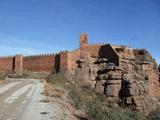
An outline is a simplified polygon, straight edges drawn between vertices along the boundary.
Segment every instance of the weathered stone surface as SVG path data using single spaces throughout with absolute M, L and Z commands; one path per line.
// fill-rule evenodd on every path
M 151 57 L 148 57 L 146 51 L 145 54 L 146 56 L 142 55 L 141 58 L 134 50 L 134 59 L 127 58 L 127 56 L 131 56 L 129 54 L 125 56 L 126 55 L 123 55 L 123 59 L 121 59 L 120 66 L 111 66 L 109 69 L 107 65 L 107 60 L 101 58 L 97 58 L 97 63 L 95 58 L 93 59 L 85 59 L 85 61 L 81 62 L 81 66 L 80 70 L 82 74 L 81 73 L 81 78 L 83 75 L 83 80 L 86 81 L 90 81 L 93 87 L 95 83 L 95 88 L 96 92 L 103 93 L 105 94 L 109 101 L 115 100 L 123 100 L 127 106 L 129 106 L 133 109 L 138 110 L 145 113 L 146 115 L 150 113 L 153 109 L 154 110 L 159 103 L 159 101 L 155 95 L 159 95 L 159 74 L 158 70 L 155 66 L 155 64 Z M 91 82 L 92 81 L 96 80 L 95 81 L 97 82 Z M 85 83 L 89 84 L 89 82 L 85 82 Z
M 122 79 L 122 74 L 118 72 L 108 72 L 108 80 L 113 80 Z
M 102 58 L 98 59 L 96 63 L 100 64 L 101 63 L 107 63 L 108 60 L 105 58 Z
M 125 103 L 128 105 L 132 105 L 133 103 L 133 99 L 130 97 L 126 97 Z
M 101 81 L 96 81 L 95 88 L 96 92 L 99 93 L 104 93 L 104 90 L 105 86 L 104 88 L 106 81 L 107 80 L 99 80 Z
M 113 84 L 111 85 L 106 85 L 105 89 L 104 90 L 104 94 L 109 97 L 118 97 L 119 95 L 120 85 L 118 86 L 117 84 L 117 86 Z
M 120 85 L 121 87 L 121 82 L 123 81 L 120 80 L 107 80 L 106 83 L 108 85 L 112 85 L 112 84 L 116 85 Z
M 106 74 L 100 74 L 102 75 L 98 75 L 97 78 L 99 80 L 107 80 L 108 79 L 108 75 Z
M 78 71 L 76 77 L 76 81 L 80 84 L 90 84 L 96 91 L 100 93 L 104 93 L 109 101 L 119 100 L 124 102 L 128 106 L 136 110 L 138 110 L 147 114 L 156 108 L 159 102 L 157 98 L 160 97 L 160 76 L 158 67 L 155 61 L 149 53 L 144 49 L 136 49 L 130 48 L 126 46 L 102 45 L 87 45 L 86 39 L 84 43 L 81 41 L 81 46 L 80 52 L 81 56 L 79 62 L 77 62 L 78 67 L 74 70 Z

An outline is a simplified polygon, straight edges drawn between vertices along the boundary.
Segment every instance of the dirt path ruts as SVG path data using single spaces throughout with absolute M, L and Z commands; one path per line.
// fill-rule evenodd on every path
M 63 109 L 63 105 L 62 105 L 57 102 L 41 102 L 41 100 L 46 98 L 42 93 L 44 92 L 43 87 L 43 83 L 39 80 L 27 79 L 13 79 L 8 81 L 8 83 L 0 85 L 0 120 L 63 120 L 65 115 L 65 110 Z

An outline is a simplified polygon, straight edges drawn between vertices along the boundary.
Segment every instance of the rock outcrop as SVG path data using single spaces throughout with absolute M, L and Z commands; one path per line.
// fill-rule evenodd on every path
M 96 92 L 103 93 L 106 95 L 107 99 L 108 100 L 112 102 L 123 103 L 127 106 L 135 110 L 141 111 L 147 115 L 152 111 L 156 109 L 156 108 L 160 103 L 158 99 L 160 95 L 160 87 L 159 72 L 158 67 L 155 61 L 147 51 L 148 50 L 142 49 L 134 49 L 123 46 L 112 46 L 113 50 L 116 52 L 119 57 L 119 65 L 115 65 L 116 62 L 106 57 L 90 57 L 89 55 L 86 57 L 80 58 L 77 62 L 77 66 L 78 66 L 75 73 L 75 78 L 76 82 L 82 85 L 90 85 L 94 88 Z

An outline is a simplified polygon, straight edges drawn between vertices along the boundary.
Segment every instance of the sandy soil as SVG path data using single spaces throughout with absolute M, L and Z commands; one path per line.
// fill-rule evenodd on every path
M 77 110 L 71 105 L 71 101 L 67 98 L 68 94 L 68 90 L 64 89 L 61 85 L 51 84 L 44 81 L 45 93 L 46 96 L 48 96 L 52 102 L 57 102 L 61 104 L 62 106 L 63 104 L 63 109 L 65 109 L 65 118 L 63 119 L 70 120 L 78 120 L 76 116 L 75 117 L 75 113 L 76 115 L 80 113 L 78 112 L 77 114 Z
M 54 98 L 55 100 L 54 101 L 49 99 L 49 98 L 44 95 L 44 89 L 42 81 L 38 80 L 30 79 L 10 79 L 8 83 L 2 84 L 0 84 L 0 120 L 68 120 L 68 114 L 64 107 L 61 103 L 58 98 Z

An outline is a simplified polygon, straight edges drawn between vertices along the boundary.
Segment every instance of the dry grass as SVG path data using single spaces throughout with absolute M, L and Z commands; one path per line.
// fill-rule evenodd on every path
M 53 75 L 49 75 L 46 79 L 45 84 L 44 82 L 45 86 L 45 93 L 47 96 L 51 96 L 49 97 L 60 99 L 57 101 L 61 103 L 62 104 L 63 104 L 65 111 L 68 111 L 69 114 L 68 117 L 69 120 L 77 120 L 77 119 L 74 115 L 74 114 L 76 110 L 70 103 L 70 100 L 67 98 L 68 90 L 71 88 L 72 84 L 69 80 L 68 82 L 60 72 L 59 74 Z
M 146 118 L 142 115 L 136 112 L 134 112 L 126 108 L 114 107 L 109 106 L 106 102 L 106 97 L 105 99 L 104 95 L 96 94 L 94 90 L 89 86 L 85 85 L 80 87 L 80 86 L 77 85 L 77 86 L 74 85 L 69 81 L 65 79 L 64 78 L 61 74 L 59 74 L 52 76 L 48 76 L 45 84 L 46 93 L 47 95 L 52 97 L 61 98 L 64 108 L 72 114 L 69 119 L 74 120 L 78 119 L 92 120 L 137 120 L 145 120 Z
M 32 79 L 44 79 L 51 73 L 45 72 L 34 72 L 28 71 L 24 71 L 22 72 L 9 74 L 8 77 L 13 78 L 19 78 Z
M 160 120 L 160 106 L 157 106 L 156 110 L 152 111 L 149 116 L 149 119 L 152 120 Z
M 0 73 L 0 84 L 3 84 L 8 82 L 6 79 L 6 74 L 4 73 Z
M 6 76 L 6 74 L 4 73 L 0 73 L 0 80 L 5 80 Z
M 46 82 L 45 83 L 45 94 L 50 97 L 63 98 L 61 97 L 65 95 L 63 94 L 65 94 L 63 89 L 59 87 L 55 86 L 57 85 L 52 85 Z
M 72 101 L 72 103 L 74 106 L 76 108 L 80 110 L 85 111 L 87 115 L 86 118 L 88 120 L 146 120 L 147 118 L 143 115 L 140 114 L 136 112 L 134 112 L 126 108 L 122 108 L 117 106 L 112 106 L 105 102 L 104 101 L 103 97 L 101 97 L 94 92 L 94 90 L 89 87 L 85 86 L 80 87 L 76 86 L 77 87 L 73 87 L 69 93 L 69 97 Z

